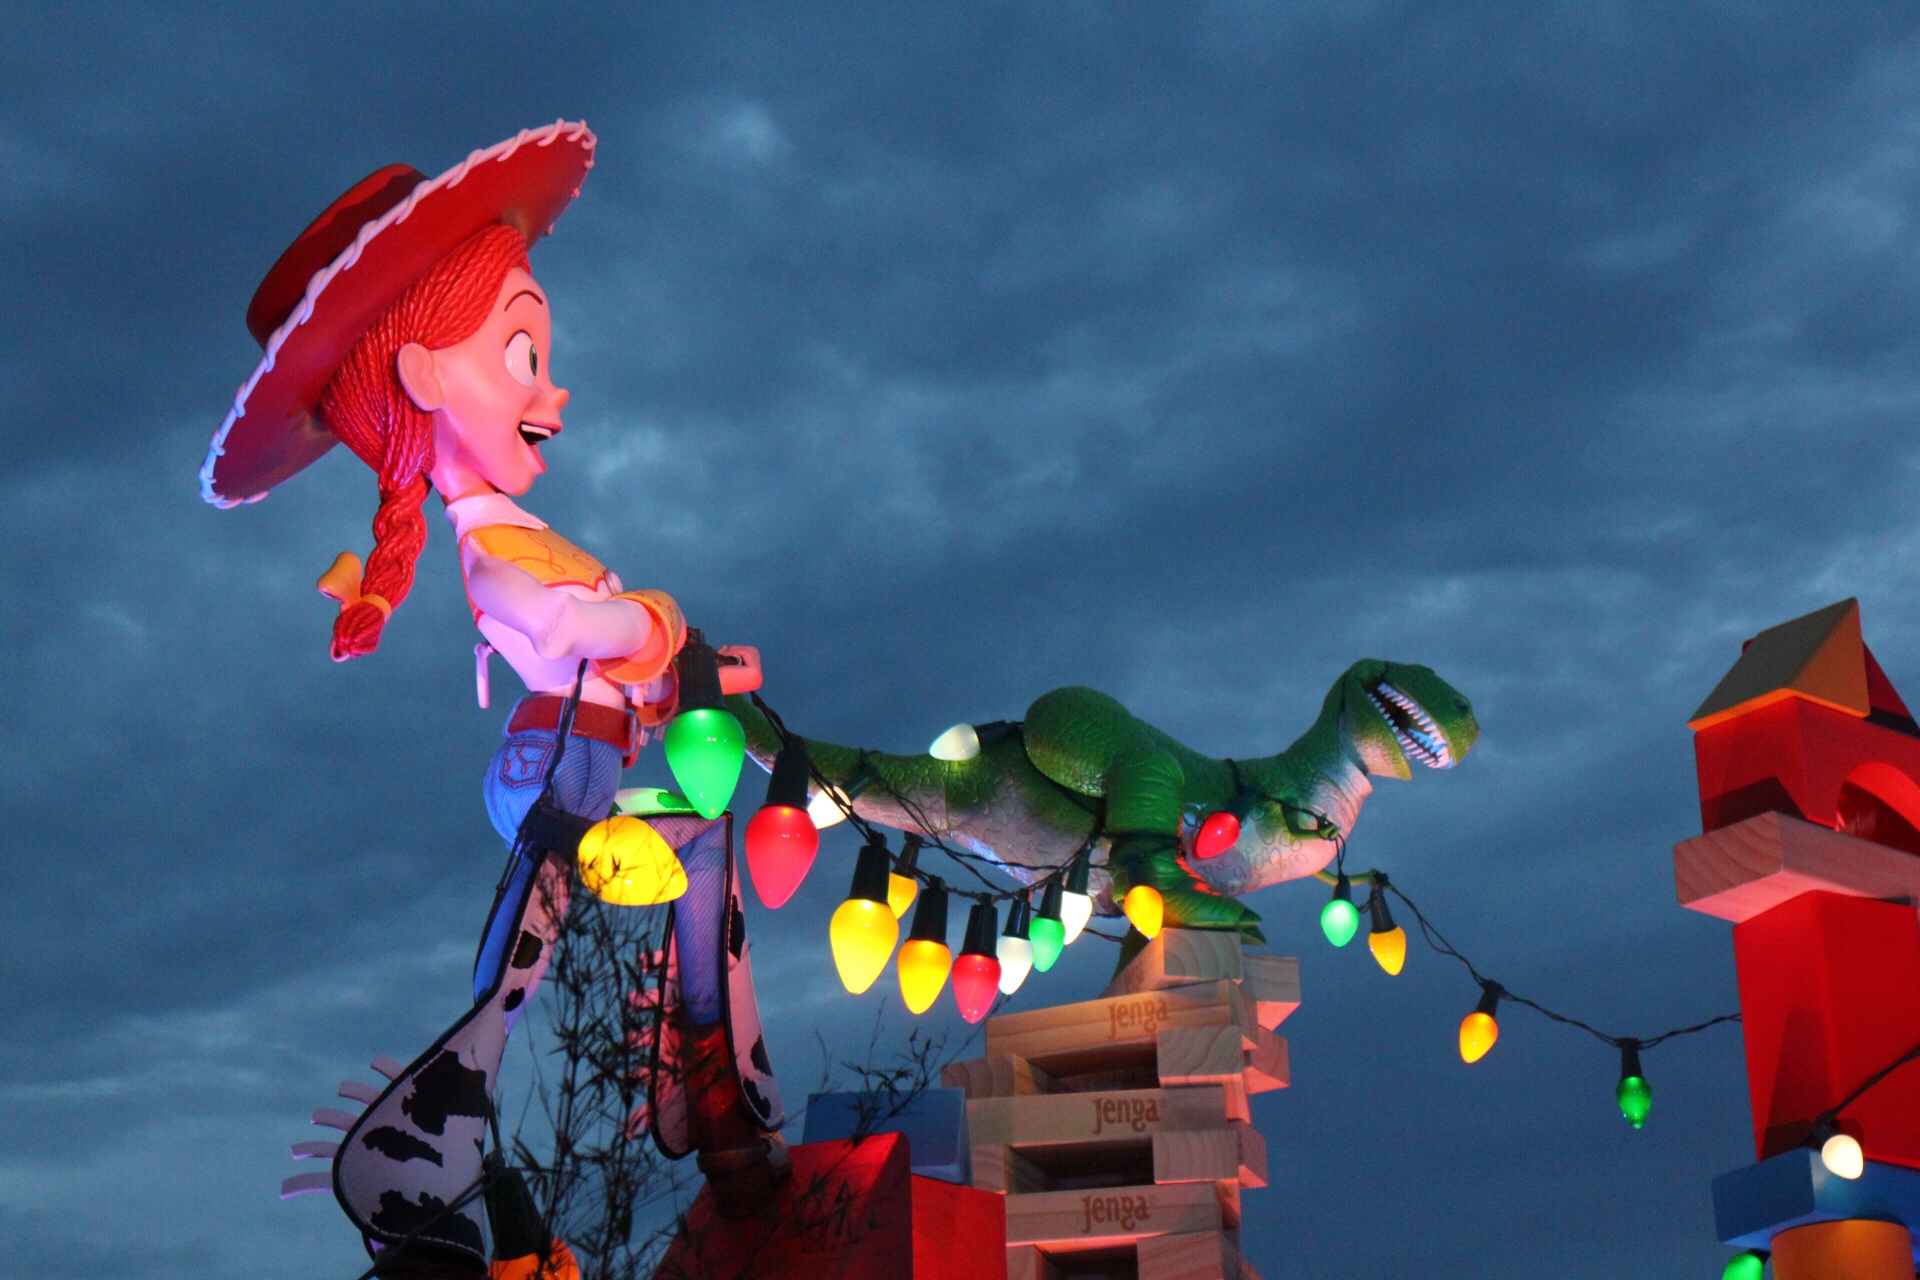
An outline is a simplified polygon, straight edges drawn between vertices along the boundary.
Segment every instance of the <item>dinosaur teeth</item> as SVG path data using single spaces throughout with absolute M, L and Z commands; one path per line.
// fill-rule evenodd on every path
M 1450 745 L 1430 715 L 1412 699 L 1385 681 L 1368 691 L 1369 699 L 1391 731 L 1404 754 L 1430 768 L 1450 768 L 1454 762 Z

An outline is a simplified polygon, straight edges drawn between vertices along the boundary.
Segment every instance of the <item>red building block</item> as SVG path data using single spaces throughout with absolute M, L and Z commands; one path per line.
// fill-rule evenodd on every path
M 1920 1042 L 1920 918 L 1913 905 L 1810 891 L 1735 926 L 1734 935 L 1757 1152 L 1761 1160 L 1805 1143 L 1814 1118 Z M 1903 1067 L 1845 1111 L 1841 1126 L 1859 1139 L 1868 1159 L 1920 1168 L 1920 1061 Z
M 1695 734 L 1703 830 L 1711 831 L 1766 811 L 1778 811 L 1920 854 L 1915 828 L 1920 818 L 1920 738 L 1891 724 L 1854 716 L 1801 698 L 1786 698 L 1704 728 Z
M 655 1275 L 660 1280 L 1006 1280 L 1005 1201 L 998 1195 L 911 1175 L 906 1137 L 883 1133 L 858 1142 L 824 1142 L 791 1147 L 793 1170 L 765 1217 L 731 1220 L 721 1219 L 708 1192 L 702 1189 Z

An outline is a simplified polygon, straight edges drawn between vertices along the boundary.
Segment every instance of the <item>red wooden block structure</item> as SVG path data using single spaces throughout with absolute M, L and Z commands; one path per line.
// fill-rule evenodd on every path
M 701 1191 L 656 1273 L 656 1280 L 1004 1280 L 1006 1269 L 1005 1201 L 997 1195 L 910 1174 L 908 1141 L 900 1134 L 880 1134 L 858 1141 L 811 1143 L 790 1148 L 793 1170 L 764 1216 L 723 1220 L 707 1190 Z
M 1760 633 L 1688 723 L 1694 730 L 1704 834 L 1675 848 L 1676 885 L 1683 905 L 1733 921 L 1756 1150 L 1762 1162 L 1806 1145 L 1819 1118 L 1920 1041 L 1920 728 L 1862 640 L 1858 604 L 1850 599 Z M 1777 1280 L 1905 1280 L 1914 1273 L 1907 1227 L 1862 1216 L 1783 1227 L 1771 1240 Z M 1890 1074 L 1839 1115 L 1840 1128 L 1858 1138 L 1868 1162 L 1920 1169 L 1920 1062 Z

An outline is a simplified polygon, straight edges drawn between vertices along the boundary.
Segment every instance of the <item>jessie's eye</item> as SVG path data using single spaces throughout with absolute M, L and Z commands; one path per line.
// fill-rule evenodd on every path
M 538 376 L 539 356 L 531 335 L 525 331 L 518 331 L 509 339 L 504 352 L 505 366 L 510 375 L 521 384 L 530 387 L 534 385 Z

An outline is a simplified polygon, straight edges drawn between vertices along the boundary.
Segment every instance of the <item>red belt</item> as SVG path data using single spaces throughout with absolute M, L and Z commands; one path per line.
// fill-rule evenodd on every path
M 571 735 L 604 742 L 619 748 L 629 759 L 637 754 L 633 714 L 629 711 L 582 700 L 577 706 L 572 726 Z M 524 698 L 516 704 L 505 730 L 509 734 L 530 730 L 557 730 L 566 699 L 556 695 L 535 695 Z

